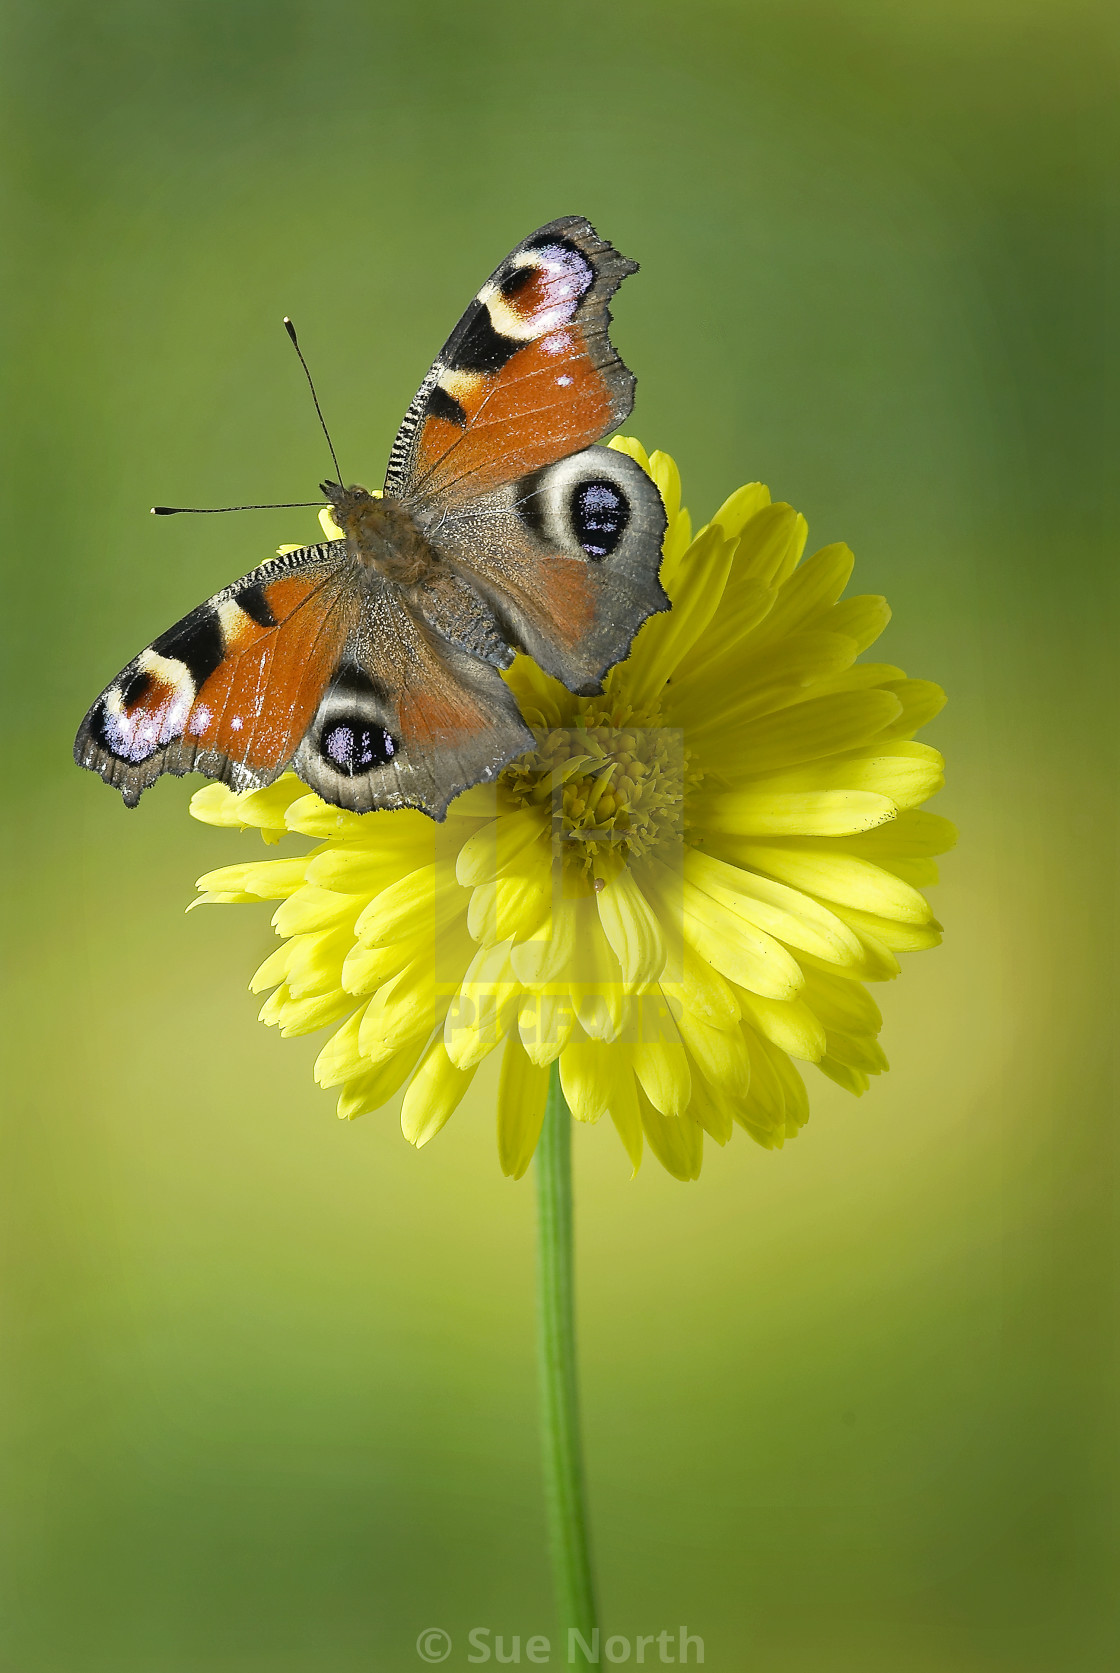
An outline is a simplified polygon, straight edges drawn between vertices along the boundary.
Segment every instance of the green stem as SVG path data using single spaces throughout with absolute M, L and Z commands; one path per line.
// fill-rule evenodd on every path
M 569 1629 L 577 1629 L 588 1648 L 594 1645 L 597 1611 L 589 1548 L 579 1410 L 574 1312 L 572 1192 L 571 1177 L 571 1118 L 560 1083 L 558 1064 L 553 1063 L 544 1123 L 536 1155 L 538 1206 L 538 1352 L 544 1477 L 556 1606 L 563 1639 L 560 1658 L 567 1662 Z M 598 1654 L 587 1660 L 576 1645 L 577 1665 L 600 1667 Z

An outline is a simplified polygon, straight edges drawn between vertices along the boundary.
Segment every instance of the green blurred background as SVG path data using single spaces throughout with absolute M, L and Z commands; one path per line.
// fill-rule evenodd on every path
M 328 463 L 280 316 L 298 321 L 347 473 L 374 483 L 411 392 L 467 299 L 505 250 L 540 221 L 578 211 L 643 264 L 616 304 L 618 345 L 640 377 L 634 432 L 677 455 L 697 514 L 756 476 L 808 514 L 814 545 L 846 538 L 857 551 L 856 589 L 887 592 L 897 612 L 882 651 L 952 694 L 930 738 L 950 753 L 951 783 L 937 804 L 965 833 L 935 901 L 949 936 L 882 995 L 892 1073 L 858 1105 L 810 1070 L 815 1117 L 796 1146 L 768 1155 L 740 1136 L 687 1188 L 649 1164 L 632 1184 L 612 1132 L 577 1132 L 580 1307 L 592 1508 L 608 1631 L 701 1633 L 709 1667 L 783 1673 L 1083 1673 L 1116 1666 L 1116 1182 L 1111 1091 L 1115 505 L 1104 485 L 1120 433 L 1115 397 L 1116 10 L 1075 0 L 809 0 L 499 4 L 338 0 L 8 0 L 3 12 L 6 155 L 6 943 L 3 1673 L 296 1673 L 415 1669 L 418 1630 L 468 1631 L 552 1632 L 536 1449 L 532 1339 L 532 1184 L 499 1177 L 488 1079 L 433 1146 L 413 1153 L 390 1112 L 343 1128 L 309 1076 L 317 1040 L 282 1042 L 258 1026 L 246 979 L 271 943 L 267 909 L 181 913 L 198 872 L 259 851 L 257 840 L 194 825 L 184 783 L 164 779 L 135 814 L 68 760 L 76 722 L 103 683 L 155 632 L 276 547 L 316 534 L 312 511 L 155 523 L 149 503 L 306 498 Z

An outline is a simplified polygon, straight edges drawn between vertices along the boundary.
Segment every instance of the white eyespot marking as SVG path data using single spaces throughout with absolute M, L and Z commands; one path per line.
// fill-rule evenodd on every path
M 568 354 L 573 350 L 573 340 L 570 333 L 563 331 L 556 331 L 542 338 L 539 345 L 542 351 L 552 356 L 558 356 Z
M 185 663 L 175 658 L 163 657 L 149 648 L 144 651 L 139 660 L 139 667 L 167 689 L 167 696 L 159 712 L 161 716 L 158 742 L 162 746 L 183 734 L 196 693 L 194 679 Z
M 510 288 L 513 275 L 525 269 L 535 270 L 535 275 L 505 295 L 499 285 L 487 283 L 478 294 L 478 299 L 488 307 L 492 325 L 502 336 L 519 341 L 531 341 L 570 322 L 582 298 L 594 281 L 594 270 L 589 261 L 577 250 L 556 244 L 520 252 L 506 276 L 505 285 Z
M 565 387 L 570 386 L 574 380 L 570 375 L 562 374 L 556 378 L 557 385 Z
M 164 657 L 147 648 L 138 659 L 135 672 L 108 692 L 104 699 L 100 722 L 102 742 L 120 759 L 139 763 L 183 734 L 195 695 L 194 680 L 185 664 L 177 659 Z M 132 713 L 126 705 L 126 698 L 139 679 L 140 688 L 131 697 Z
M 192 713 L 189 725 L 189 731 L 194 735 L 198 735 L 208 729 L 212 720 L 212 714 L 209 708 L 203 704 L 199 704 Z
M 240 731 L 244 724 L 242 716 L 235 716 L 231 718 L 230 726 L 232 731 Z

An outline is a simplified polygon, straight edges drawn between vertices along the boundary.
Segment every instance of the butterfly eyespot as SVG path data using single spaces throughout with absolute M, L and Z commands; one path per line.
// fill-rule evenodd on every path
M 571 522 L 579 544 L 589 557 L 599 560 L 610 555 L 616 549 L 630 520 L 630 504 L 620 487 L 615 483 L 600 479 L 579 483 L 573 491 L 570 503 Z
M 366 717 L 355 714 L 332 721 L 322 734 L 319 747 L 323 759 L 343 775 L 351 777 L 363 775 L 387 763 L 396 754 L 397 742 L 387 730 L 369 722 Z
M 509 298 L 515 295 L 536 277 L 536 268 L 533 264 L 518 265 L 504 275 L 499 284 L 499 289 L 504 297 Z
M 127 713 L 148 694 L 152 687 L 153 681 L 151 674 L 142 669 L 134 669 L 121 686 L 119 690 L 119 699 L 121 711 Z

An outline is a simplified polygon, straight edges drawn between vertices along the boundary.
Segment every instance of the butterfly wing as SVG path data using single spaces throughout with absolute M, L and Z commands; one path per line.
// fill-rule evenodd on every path
M 437 511 L 426 534 L 434 547 L 462 573 L 487 602 L 509 639 L 573 692 L 596 692 L 606 671 L 627 654 L 636 631 L 649 615 L 670 608 L 657 576 L 667 517 L 659 492 L 644 470 L 629 456 L 607 447 L 592 446 L 456 508 Z
M 621 423 L 633 408 L 634 379 L 609 342 L 609 298 L 637 265 L 600 238 L 584 218 L 568 216 L 545 225 L 520 243 L 492 274 L 467 309 L 413 399 L 391 452 L 384 490 L 410 503 L 438 501 L 444 508 L 465 502 L 588 446 Z
M 118 788 L 130 807 L 162 773 L 200 772 L 242 790 L 263 786 L 292 766 L 326 801 L 356 810 L 417 806 L 440 819 L 457 791 L 494 775 L 511 757 L 531 746 L 532 738 L 495 666 L 440 638 L 396 586 L 350 561 L 343 541 L 334 541 L 274 558 L 190 613 L 131 661 L 89 710 L 76 737 L 75 760 Z
M 360 622 L 330 680 L 292 763 L 297 774 L 329 803 L 362 812 L 377 808 L 417 807 L 441 821 L 451 800 L 462 790 L 495 777 L 511 758 L 533 747 L 533 738 L 496 666 L 433 632 L 400 588 L 374 580 Z
M 117 788 L 130 807 L 161 774 L 199 771 L 241 790 L 260 786 L 273 780 L 291 760 L 350 632 L 355 607 L 332 541 L 274 558 L 197 607 L 133 659 L 90 708 L 77 734 L 74 759 Z

